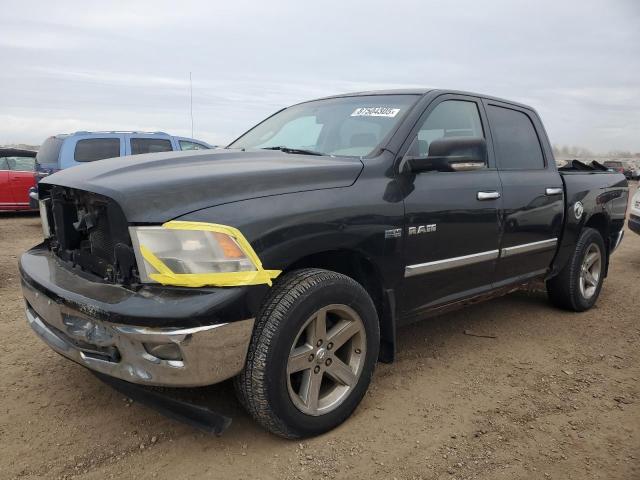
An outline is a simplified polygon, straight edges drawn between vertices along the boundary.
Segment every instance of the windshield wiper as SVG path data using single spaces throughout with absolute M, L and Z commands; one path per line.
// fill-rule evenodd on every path
M 325 154 L 320 152 L 304 149 L 292 148 L 284 146 L 275 146 L 271 147 L 265 147 L 261 149 L 270 150 L 277 150 L 281 151 L 285 153 L 309 155 L 324 156 Z

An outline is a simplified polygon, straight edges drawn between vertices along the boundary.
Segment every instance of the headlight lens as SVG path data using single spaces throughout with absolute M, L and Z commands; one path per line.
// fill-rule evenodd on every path
M 197 286 L 212 285 L 228 286 L 264 283 L 271 284 L 271 279 L 276 277 L 280 272 L 263 270 L 260 261 L 250 245 L 238 230 L 227 226 L 205 223 L 172 221 L 161 226 L 145 227 L 129 227 L 130 233 L 135 252 L 140 279 L 144 283 L 161 283 L 165 285 Z

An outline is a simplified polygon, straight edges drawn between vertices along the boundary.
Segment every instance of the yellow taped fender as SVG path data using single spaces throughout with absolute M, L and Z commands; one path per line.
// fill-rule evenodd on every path
M 183 274 L 175 273 L 145 246 L 140 244 L 140 252 L 145 260 L 159 272 L 149 274 L 150 278 L 163 285 L 183 286 L 188 287 L 219 286 L 239 286 L 265 284 L 272 286 L 272 281 L 282 272 L 278 270 L 264 270 L 260 260 L 250 244 L 238 229 L 230 226 L 208 223 L 181 221 L 170 221 L 161 226 L 167 229 L 207 231 L 221 233 L 232 237 L 238 244 L 247 257 L 251 260 L 255 267 L 254 271 Z

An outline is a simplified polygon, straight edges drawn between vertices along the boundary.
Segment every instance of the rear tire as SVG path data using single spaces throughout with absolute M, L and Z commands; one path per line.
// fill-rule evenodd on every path
M 548 296 L 552 304 L 564 309 L 579 312 L 590 309 L 596 302 L 602 288 L 607 257 L 604 241 L 600 233 L 592 228 L 584 228 L 579 238 L 574 251 L 568 262 L 559 274 L 546 282 Z
M 234 382 L 239 400 L 256 421 L 272 433 L 287 438 L 301 438 L 317 435 L 332 429 L 347 419 L 362 400 L 370 382 L 378 355 L 379 343 L 379 327 L 376 309 L 370 297 L 361 285 L 349 277 L 335 272 L 317 269 L 302 269 L 285 274 L 274 286 L 258 313 L 245 367 Z

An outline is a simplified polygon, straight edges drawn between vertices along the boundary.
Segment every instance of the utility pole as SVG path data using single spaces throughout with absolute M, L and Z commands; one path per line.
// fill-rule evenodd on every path
M 193 97 L 192 76 L 192 72 L 189 72 L 190 86 L 190 108 L 191 128 L 191 138 L 194 138 L 194 130 L 193 109 Z

